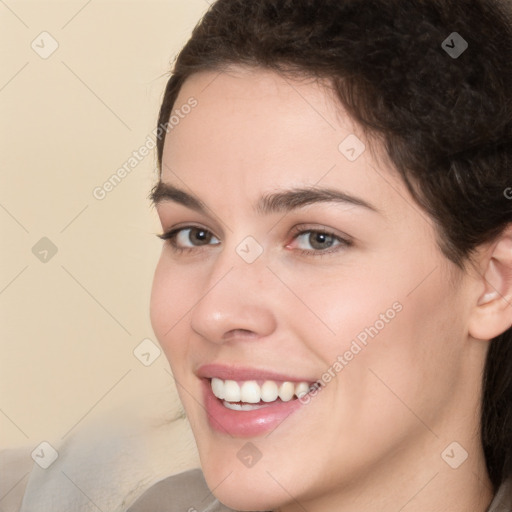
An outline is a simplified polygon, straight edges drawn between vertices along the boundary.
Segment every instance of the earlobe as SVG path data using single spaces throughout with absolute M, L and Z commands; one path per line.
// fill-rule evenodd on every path
M 487 340 L 495 338 L 511 327 L 512 323 L 512 226 L 509 226 L 492 245 L 484 255 L 482 273 L 479 279 L 482 291 L 478 297 L 470 318 L 469 333 L 473 338 Z

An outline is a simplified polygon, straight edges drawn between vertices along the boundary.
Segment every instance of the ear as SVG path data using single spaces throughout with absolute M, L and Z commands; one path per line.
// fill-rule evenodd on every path
M 512 326 L 512 224 L 502 232 L 498 240 L 492 243 L 481 259 L 481 274 L 479 278 L 479 295 L 469 320 L 469 334 L 474 338 L 482 340 L 490 340 L 501 334 Z

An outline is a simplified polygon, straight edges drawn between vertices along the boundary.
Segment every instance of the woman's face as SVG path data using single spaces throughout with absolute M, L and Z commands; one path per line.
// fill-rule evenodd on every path
M 163 232 L 180 231 L 164 243 L 153 284 L 151 315 L 154 331 L 167 356 L 196 439 L 205 477 L 217 497 L 231 508 L 262 510 L 289 503 L 311 504 L 315 499 L 356 494 L 360 485 L 387 485 L 408 469 L 417 477 L 418 489 L 437 471 L 441 476 L 453 470 L 441 459 L 442 450 L 455 441 L 471 452 L 474 432 L 468 437 L 463 427 L 475 418 L 480 383 L 477 377 L 484 348 L 468 342 L 467 323 L 470 312 L 465 279 L 439 251 L 433 226 L 383 158 L 372 152 L 364 135 L 321 86 L 311 81 L 286 80 L 271 72 L 237 69 L 228 72 L 195 74 L 183 86 L 172 113 L 179 111 L 166 138 L 160 187 L 155 197 Z M 298 400 L 293 393 L 315 382 L 318 389 Z

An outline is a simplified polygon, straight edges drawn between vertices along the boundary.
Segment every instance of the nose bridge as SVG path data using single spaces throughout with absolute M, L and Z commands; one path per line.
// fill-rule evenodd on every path
M 272 275 L 266 267 L 266 259 L 256 245 L 254 240 L 245 239 L 235 247 L 225 248 L 213 264 L 202 296 L 198 300 L 191 314 L 191 323 L 192 329 L 205 338 L 214 342 L 221 342 L 225 341 L 238 331 L 248 331 L 259 337 L 268 335 L 275 329 L 276 323 L 273 310 L 269 298 L 271 288 L 268 282 Z

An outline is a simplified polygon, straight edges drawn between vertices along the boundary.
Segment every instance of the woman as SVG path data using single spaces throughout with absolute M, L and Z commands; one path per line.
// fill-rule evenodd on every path
M 169 360 L 199 449 L 202 469 L 168 478 L 147 492 L 130 510 L 145 510 L 416 511 L 474 512 L 511 510 L 512 426 L 512 203 L 508 191 L 512 184 L 512 37 L 510 3 L 487 0 L 219 0 L 213 4 L 178 57 L 160 109 L 158 154 L 161 176 L 152 194 L 162 225 L 164 244 L 153 285 L 151 316 L 156 335 Z

